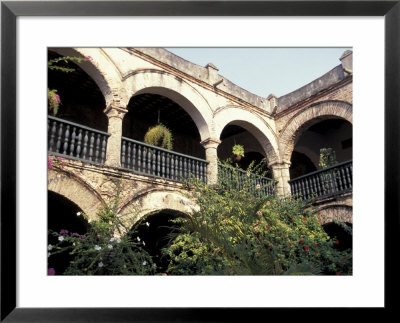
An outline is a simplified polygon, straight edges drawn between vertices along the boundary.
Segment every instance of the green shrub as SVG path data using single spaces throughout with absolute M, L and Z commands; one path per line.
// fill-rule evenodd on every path
M 210 187 L 199 181 L 192 179 L 193 196 L 200 207 L 192 216 L 175 220 L 181 224 L 181 232 L 163 252 L 171 258 L 168 274 L 181 275 L 211 274 L 256 275 L 306 274 L 351 274 L 352 266 L 351 251 L 339 251 L 334 248 L 337 241 L 326 234 L 309 205 L 289 197 L 283 198 L 271 195 L 258 197 L 252 193 L 251 186 L 255 184 L 250 177 L 241 190 L 235 189 L 234 182 L 230 188 L 228 182 L 220 183 L 215 187 Z

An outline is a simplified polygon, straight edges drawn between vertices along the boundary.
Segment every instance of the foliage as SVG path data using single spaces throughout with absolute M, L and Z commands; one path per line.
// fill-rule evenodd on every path
M 254 183 L 249 176 L 242 189 L 235 189 L 235 183 L 219 182 L 216 187 L 211 187 L 192 178 L 193 196 L 200 208 L 192 216 L 174 221 L 181 223 L 181 231 L 163 252 L 171 258 L 167 273 L 176 275 L 215 274 L 233 275 L 330 274 L 351 274 L 352 263 L 351 251 L 339 251 L 334 248 L 339 242 L 327 235 L 318 221 L 310 206 L 299 200 L 272 196 L 258 196 L 251 193 Z
M 149 129 L 144 138 L 144 142 L 150 145 L 161 147 L 170 150 L 174 149 L 173 148 L 173 139 L 171 131 L 165 126 L 161 124 L 159 124 Z
M 239 156 L 244 157 L 244 147 L 242 145 L 236 144 L 232 147 L 232 152 L 235 156 Z
M 149 254 L 143 250 L 143 243 L 137 235 L 135 240 L 132 234 L 123 234 L 129 230 L 132 221 L 127 220 L 123 221 L 121 216 L 117 212 L 119 197 L 119 188 L 117 195 L 111 206 L 106 205 L 98 212 L 98 220 L 90 220 L 86 214 L 78 212 L 77 216 L 83 216 L 90 224 L 87 234 L 81 235 L 63 230 L 59 232 L 49 231 L 50 234 L 58 238 L 58 243 L 55 245 L 48 245 L 49 257 L 56 254 L 68 252 L 73 258 L 63 275 L 145 275 L 154 274 L 156 269 Z M 49 274 L 55 274 L 54 269 L 49 267 Z
M 59 71 L 66 73 L 74 72 L 75 70 L 74 68 L 68 67 L 68 65 L 67 64 L 71 62 L 81 63 L 84 61 L 93 59 L 89 56 L 85 57 L 84 58 L 80 57 L 62 56 L 64 57 L 60 57 L 52 59 L 48 61 L 48 67 L 50 70 L 54 70 Z
M 59 106 L 61 102 L 60 97 L 57 93 L 57 90 L 53 89 L 52 90 L 48 89 L 48 106 L 49 112 L 52 112 L 54 116 L 57 114 Z
M 321 148 L 320 151 L 320 157 L 319 166 L 323 169 L 334 165 L 337 164 L 335 151 L 331 148 Z

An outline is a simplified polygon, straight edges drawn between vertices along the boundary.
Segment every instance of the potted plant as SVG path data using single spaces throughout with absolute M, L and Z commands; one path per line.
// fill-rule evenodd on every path
M 232 152 L 236 160 L 236 161 L 240 161 L 243 156 L 244 158 L 244 147 L 242 145 L 236 144 L 235 144 L 232 149 Z
M 61 102 L 60 97 L 57 93 L 57 90 L 53 89 L 52 90 L 48 89 L 48 106 L 49 112 L 52 112 L 54 116 L 56 115 L 58 111 L 59 105 Z
M 173 146 L 173 139 L 171 131 L 168 128 L 161 124 L 159 124 L 149 129 L 145 135 L 144 140 L 144 142 L 150 145 L 156 146 L 170 150 L 172 150 Z

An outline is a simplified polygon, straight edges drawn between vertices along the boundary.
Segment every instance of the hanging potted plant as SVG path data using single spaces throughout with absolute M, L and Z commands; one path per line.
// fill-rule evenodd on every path
M 171 131 L 166 127 L 160 123 L 159 124 L 153 127 L 149 128 L 149 129 L 145 135 L 144 140 L 144 142 L 150 145 L 156 146 L 170 150 L 172 150 L 173 146 L 173 139 Z
M 53 89 L 52 90 L 48 89 L 48 106 L 49 112 L 52 112 L 54 116 L 56 115 L 58 111 L 59 105 L 61 102 L 60 97 L 57 93 L 57 90 Z
M 240 161 L 243 156 L 244 158 L 244 147 L 242 145 L 236 144 L 235 144 L 232 149 L 232 152 L 234 156 L 236 161 Z

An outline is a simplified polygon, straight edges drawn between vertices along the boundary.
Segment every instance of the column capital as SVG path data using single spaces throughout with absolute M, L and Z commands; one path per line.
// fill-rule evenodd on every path
M 218 146 L 222 141 L 218 139 L 210 137 L 206 139 L 200 142 L 200 143 L 205 149 L 210 148 L 217 148 Z
M 120 107 L 116 107 L 112 105 L 109 105 L 104 111 L 108 118 L 118 118 L 123 119 L 123 118 L 128 111 L 129 110 Z
M 291 163 L 292 162 L 284 161 L 281 162 L 277 161 L 273 161 L 267 165 L 270 166 L 268 167 L 279 169 L 286 169 L 290 167 Z

